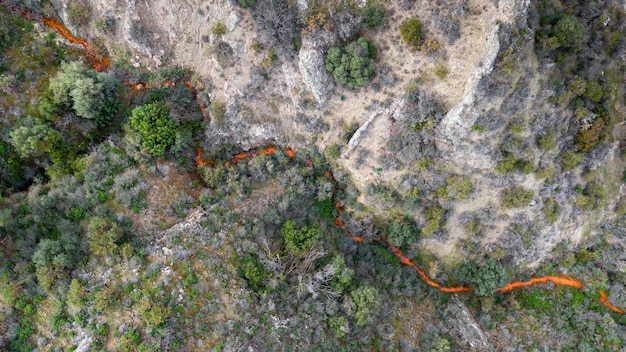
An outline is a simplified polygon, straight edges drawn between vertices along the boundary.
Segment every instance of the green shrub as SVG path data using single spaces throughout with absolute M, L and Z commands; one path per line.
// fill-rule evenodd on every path
M 176 124 L 169 115 L 169 109 L 165 106 L 158 103 L 150 103 L 136 107 L 132 111 L 130 122 L 130 127 L 140 135 L 142 148 L 146 150 L 153 156 L 163 156 L 166 150 L 174 144 L 177 128 Z
M 345 263 L 344 256 L 338 255 L 333 258 L 331 265 L 333 269 L 334 278 L 330 283 L 331 287 L 339 292 L 342 292 L 349 287 L 352 281 L 354 274 L 354 270 L 346 266 Z
M 554 131 L 550 132 L 550 133 L 543 136 L 539 138 L 538 144 L 539 148 L 543 150 L 550 150 L 555 148 L 557 144 L 556 141 L 556 136 Z
M 408 224 L 400 221 L 394 220 L 389 224 L 388 229 L 388 238 L 391 243 L 395 246 L 401 246 L 406 243 L 414 242 L 419 234 L 419 230 L 412 224 Z
M 77 26 L 84 25 L 88 23 L 90 18 L 90 9 L 77 0 L 73 0 L 69 2 L 67 9 L 67 15 L 69 20 L 72 25 Z
M 544 201 L 544 205 L 542 209 L 542 212 L 548 221 L 552 223 L 556 222 L 561 212 L 561 209 L 557 202 L 552 198 L 548 198 Z
M 573 16 L 569 15 L 563 15 L 561 19 L 557 22 L 552 31 L 552 35 L 557 41 L 560 47 L 567 48 L 577 48 L 580 44 L 583 38 L 584 32 L 584 28 L 582 24 Z
M 362 285 L 350 293 L 355 306 L 355 317 L 357 326 L 362 326 L 370 323 L 380 306 L 380 296 L 378 290 L 370 286 Z
M 325 62 L 326 69 L 333 74 L 333 77 L 340 83 L 354 89 L 362 87 L 375 73 L 375 64 L 374 59 L 376 55 L 376 49 L 370 42 L 361 37 L 345 46 L 345 48 L 333 47 L 328 51 Z
M 108 124 L 115 113 L 119 104 L 117 91 L 119 87 L 119 82 L 111 72 L 107 73 L 99 73 L 80 62 L 73 61 L 62 65 L 57 75 L 50 80 L 50 89 L 54 100 L 57 105 L 64 107 L 73 108 L 77 115 L 87 119 L 93 119 L 100 127 Z
M 421 30 L 421 23 L 419 19 L 415 18 L 410 19 L 405 21 L 400 24 L 399 29 L 402 38 L 409 46 L 413 50 L 419 50 L 422 45 L 424 40 L 424 36 Z
M 437 63 L 436 65 L 435 63 L 435 70 L 434 72 L 437 77 L 442 80 L 446 78 L 449 72 L 448 68 L 443 64 L 441 64 Z
M 459 281 L 469 284 L 473 288 L 473 292 L 478 296 L 486 296 L 493 295 L 497 288 L 501 287 L 508 282 L 508 274 L 501 264 L 492 259 L 488 259 L 484 266 L 478 266 L 476 262 L 471 262 L 465 263 L 458 268 L 457 277 Z
M 363 18 L 362 24 L 368 29 L 375 29 L 381 26 L 383 22 L 386 11 L 384 7 L 376 2 L 372 0 L 368 0 L 367 4 L 362 10 L 361 14 Z
M 576 167 L 582 160 L 582 154 L 577 153 L 568 150 L 561 154 L 559 161 L 563 171 L 569 171 Z
M 580 152 L 585 153 L 589 151 L 599 144 L 604 140 L 605 136 L 605 123 L 603 118 L 598 117 L 588 128 L 582 129 L 575 135 L 574 139 L 577 146 Z
M 227 28 L 225 24 L 223 22 L 219 21 L 218 21 L 211 27 L 211 31 L 215 36 L 220 37 L 227 33 Z
M 226 111 L 226 105 L 219 101 L 215 100 L 211 102 L 211 108 L 212 116 L 214 120 L 218 126 L 222 126 L 223 125 L 225 121 Z
M 85 294 L 84 288 L 80 281 L 74 278 L 70 283 L 69 290 L 67 296 L 68 303 L 74 306 L 78 307 L 82 306 Z
M 281 230 L 281 233 L 285 241 L 287 249 L 292 253 L 296 254 L 309 249 L 318 238 L 320 234 L 320 229 L 314 226 L 308 227 L 304 227 L 298 230 L 296 222 L 292 220 L 287 220 L 284 224 Z
M 256 1 L 257 0 L 238 0 L 238 3 L 240 7 L 245 8 L 253 7 L 255 5 Z
M 534 196 L 534 192 L 531 190 L 526 190 L 520 186 L 516 186 L 503 190 L 501 194 L 501 205 L 506 208 L 513 208 L 526 206 L 530 203 Z
M 442 223 L 444 219 L 444 209 L 438 206 L 434 205 L 424 209 L 424 215 L 426 219 L 426 224 L 422 227 L 421 231 L 424 236 L 429 236 L 433 234 L 439 230 Z
M 90 220 L 87 234 L 89 241 L 90 250 L 94 255 L 107 256 L 113 254 L 117 249 L 117 243 L 121 238 L 123 234 L 118 224 L 102 217 L 94 217 Z
M 248 282 L 253 289 L 258 290 L 262 288 L 264 281 L 268 275 L 267 271 L 264 268 L 255 258 L 249 255 L 243 257 L 241 262 L 240 267 L 242 275 Z

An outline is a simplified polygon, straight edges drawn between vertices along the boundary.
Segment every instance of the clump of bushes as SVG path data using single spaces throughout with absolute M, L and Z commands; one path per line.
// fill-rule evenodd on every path
M 413 50 L 419 50 L 424 42 L 424 36 L 421 29 L 421 23 L 419 19 L 415 18 L 410 19 L 405 21 L 400 24 L 399 29 L 402 38 L 409 46 Z
M 527 206 L 534 197 L 534 192 L 530 190 L 526 190 L 520 186 L 516 186 L 503 190 L 501 194 L 501 205 L 506 208 L 513 208 Z
M 375 73 L 375 63 L 376 49 L 374 45 L 364 38 L 361 37 L 342 48 L 333 47 L 329 50 L 325 60 L 325 64 L 327 71 L 331 72 L 336 81 L 353 89 L 357 89 L 363 86 Z
M 386 11 L 384 7 L 375 1 L 369 0 L 366 5 L 362 10 L 361 14 L 363 18 L 362 24 L 368 29 L 375 29 L 381 26 L 383 22 Z
M 485 265 L 480 266 L 475 262 L 469 262 L 462 265 L 459 269 L 456 277 L 462 282 L 470 284 L 473 289 L 473 292 L 478 296 L 486 296 L 493 295 L 496 289 L 505 285 L 508 281 L 508 274 L 502 265 L 493 259 L 488 259 Z
M 568 150 L 561 154 L 559 161 L 563 171 L 569 171 L 576 167 L 582 160 L 582 155 Z
M 560 207 L 554 198 L 548 198 L 544 201 L 544 205 L 542 209 L 542 212 L 546 218 L 550 223 L 553 223 L 557 221 L 561 211 Z
M 287 220 L 284 224 L 281 230 L 281 233 L 285 241 L 286 247 L 291 253 L 299 253 L 308 249 L 309 249 L 318 238 L 320 234 L 320 230 L 317 226 L 304 227 L 299 230 L 294 220 Z

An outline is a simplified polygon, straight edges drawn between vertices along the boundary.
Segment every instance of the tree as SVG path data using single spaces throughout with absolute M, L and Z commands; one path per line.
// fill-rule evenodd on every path
M 305 227 L 298 229 L 294 220 L 289 220 L 284 223 L 281 233 L 285 241 L 287 249 L 292 253 L 298 253 L 310 248 L 320 235 L 320 230 L 317 226 Z
M 380 306 L 380 296 L 378 290 L 368 285 L 360 285 L 358 288 L 351 292 L 351 297 L 356 306 L 355 317 L 357 326 L 362 326 L 371 322 L 373 317 L 377 312 Z
M 117 248 L 117 243 L 122 237 L 123 233 L 118 224 L 105 218 L 99 217 L 93 217 L 90 221 L 87 234 L 89 241 L 89 246 L 91 253 L 102 256 L 106 256 L 114 253 Z
M 411 224 L 406 224 L 399 221 L 395 220 L 390 223 L 388 230 L 388 238 L 391 243 L 395 246 L 399 247 L 406 243 L 410 243 L 416 240 L 419 234 L 419 230 L 415 226 Z
M 399 29 L 402 38 L 409 46 L 413 50 L 419 50 L 424 40 L 423 34 L 421 30 L 421 23 L 419 19 L 415 18 L 410 19 L 405 21 L 400 24 Z
M 54 150 L 59 148 L 64 142 L 62 135 L 47 124 L 39 120 L 32 117 L 26 117 L 22 125 L 10 133 L 10 142 L 17 152 L 22 158 L 39 157 L 50 153 Z
M 49 87 L 51 91 L 54 102 L 58 105 L 73 109 L 77 115 L 87 119 L 94 119 L 99 126 L 107 125 L 118 108 L 117 92 L 119 85 L 119 81 L 114 77 L 112 73 L 103 73 L 97 72 L 81 63 L 75 61 L 62 65 L 57 75 L 51 79 Z
M 149 103 L 132 109 L 132 115 L 130 119 L 130 127 L 140 135 L 142 148 L 146 149 L 152 156 L 163 156 L 167 148 L 173 145 L 175 141 L 177 127 L 175 122 L 169 115 L 169 111 L 167 107 L 158 103 Z
M 375 64 L 376 48 L 368 41 L 361 37 L 345 46 L 344 48 L 334 47 L 330 48 L 326 56 L 325 65 L 327 71 L 331 72 L 337 81 L 353 89 L 361 88 L 375 73 Z
M 584 32 L 584 28 L 582 24 L 573 16 L 569 15 L 564 15 L 556 24 L 553 29 L 552 34 L 557 40 L 561 47 L 568 48 L 575 48 L 579 46 L 583 38 Z
M 375 29 L 381 26 L 386 12 L 385 8 L 381 5 L 375 2 L 376 1 L 369 0 L 366 5 L 362 10 L 363 24 L 367 29 Z
M 491 295 L 495 292 L 497 288 L 504 286 L 508 281 L 508 274 L 502 265 L 493 259 L 488 259 L 484 266 L 479 266 L 474 261 L 465 263 L 458 269 L 457 277 L 460 281 L 471 285 L 474 291 L 477 296 L 486 296 Z

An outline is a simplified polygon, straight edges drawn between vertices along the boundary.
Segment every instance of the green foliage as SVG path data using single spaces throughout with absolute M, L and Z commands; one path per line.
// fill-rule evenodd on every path
M 132 109 L 132 115 L 130 118 L 130 125 L 132 129 L 139 133 L 141 137 L 141 142 L 142 148 L 146 150 L 153 156 L 163 156 L 168 147 L 173 145 L 175 140 L 177 127 L 176 123 L 169 115 L 169 109 L 165 106 L 158 103 L 149 103 Z
M 250 255 L 247 255 L 242 258 L 240 266 L 241 271 L 243 276 L 248 282 L 252 288 L 258 291 L 263 287 L 263 283 L 269 274 L 264 268 L 258 261 L 257 259 Z
M 485 266 L 480 266 L 475 262 L 467 262 L 460 266 L 457 273 L 457 277 L 460 281 L 468 284 L 473 288 L 473 292 L 478 296 L 486 296 L 493 295 L 496 289 L 505 285 L 508 281 L 508 274 L 502 265 L 493 259 L 487 259 Z
M 211 110 L 213 119 L 216 123 L 218 126 L 222 126 L 224 124 L 226 115 L 226 105 L 220 101 L 214 100 L 211 103 Z
M 420 20 L 414 17 L 401 23 L 399 29 L 402 39 L 407 43 L 412 50 L 419 50 L 424 42 L 424 36 L 421 29 L 421 24 Z
M 362 285 L 351 292 L 351 297 L 355 305 L 355 317 L 357 326 L 362 326 L 370 323 L 380 307 L 380 296 L 377 289 L 367 285 Z
M 435 63 L 435 72 L 434 70 L 435 76 L 436 76 L 440 79 L 445 79 L 447 76 L 449 72 L 448 68 L 443 64 L 441 64 L 437 63 L 436 65 Z
M 256 0 L 238 0 L 238 3 L 240 7 L 244 8 L 248 8 L 252 7 L 256 4 Z
M 391 243 L 395 246 L 402 246 L 402 245 L 414 242 L 417 238 L 419 234 L 419 230 L 412 224 L 408 224 L 397 220 L 393 220 L 388 227 L 388 238 Z
M 528 205 L 531 201 L 534 196 L 534 191 L 530 190 L 526 190 L 520 186 L 513 186 L 515 187 L 508 188 L 502 191 L 501 196 L 501 205 L 505 208 L 510 208 L 523 207 Z
M 336 337 L 341 338 L 345 337 L 346 333 L 346 321 L 344 317 L 342 316 L 333 316 L 328 319 L 329 328 L 334 332 Z
M 550 150 L 554 149 L 557 145 L 555 132 L 553 131 L 548 134 L 544 135 L 539 139 L 538 144 L 539 148 L 543 150 Z
M 215 36 L 220 37 L 226 34 L 227 28 L 225 24 L 221 21 L 217 21 L 211 28 L 211 31 Z
M 93 119 L 100 127 L 108 124 L 110 120 L 117 110 L 118 104 L 117 92 L 119 87 L 119 82 L 114 76 L 112 72 L 106 73 L 99 73 L 79 62 L 73 61 L 62 65 L 56 76 L 51 79 L 49 86 L 54 102 L 63 107 L 71 108 L 75 111 L 77 115 L 87 119 Z
M 577 21 L 576 17 L 569 15 L 563 15 L 561 19 L 557 22 L 552 31 L 552 35 L 557 41 L 560 46 L 564 48 L 575 48 L 579 47 L 583 38 L 584 32 L 584 28 L 582 24 Z
M 287 249 L 292 253 L 295 254 L 309 249 L 318 238 L 320 234 L 320 230 L 317 226 L 304 227 L 298 230 L 296 222 L 292 220 L 287 220 L 284 224 L 281 230 L 281 234 L 285 241 Z
M 604 140 L 606 134 L 605 132 L 606 128 L 605 123 L 603 118 L 598 117 L 588 128 L 581 129 L 575 136 L 574 139 L 578 148 L 580 152 L 585 153 L 592 149 Z
M 561 212 L 561 209 L 557 202 L 552 198 L 548 198 L 544 201 L 544 205 L 542 209 L 542 212 L 548 221 L 552 223 L 556 222 Z
M 77 26 L 86 25 L 89 21 L 91 15 L 88 7 L 87 7 L 78 0 L 71 0 L 67 6 L 67 15 L 69 20 L 72 25 Z
M 569 171 L 576 167 L 582 160 L 582 154 L 576 153 L 572 151 L 569 150 L 562 153 L 559 159 L 559 163 L 563 171 Z
M 362 23 L 367 29 L 376 29 L 382 25 L 386 11 L 384 7 L 373 0 L 368 0 L 366 6 L 362 9 L 361 14 L 363 18 Z
M 90 220 L 87 233 L 91 253 L 101 256 L 106 256 L 111 255 L 116 252 L 118 246 L 117 242 L 121 239 L 123 233 L 118 224 L 105 218 L 99 217 L 94 217 Z
M 362 87 L 375 73 L 375 64 L 374 59 L 376 55 L 376 50 L 374 46 L 364 38 L 360 37 L 343 48 L 333 47 L 328 51 L 325 62 L 326 69 L 333 74 L 333 77 L 340 83 L 354 89 Z
M 10 140 L 11 144 L 19 155 L 23 158 L 40 157 L 59 149 L 64 145 L 64 139 L 60 133 L 41 120 L 30 117 L 26 117 L 22 125 L 10 133 Z
M 588 98 L 594 103 L 599 103 L 602 99 L 603 96 L 602 85 L 598 82 L 594 80 L 591 80 L 586 82 L 586 87 L 585 91 L 584 96 Z
M 440 230 L 439 229 L 444 219 L 444 209 L 436 205 L 431 206 L 424 209 L 424 215 L 426 219 L 426 224 L 422 227 L 421 231 L 424 236 L 429 236 Z
M 331 287 L 339 292 L 342 292 L 347 289 L 350 285 L 352 281 L 354 274 L 354 270 L 346 266 L 345 263 L 344 256 L 338 255 L 333 258 L 331 265 L 333 269 L 333 273 L 334 277 L 330 284 Z
M 466 199 L 470 195 L 472 191 L 472 186 L 470 176 L 453 175 L 446 179 L 446 184 L 436 189 L 435 194 L 441 201 L 455 200 L 459 200 Z
M 68 303 L 74 306 L 78 307 L 82 306 L 85 294 L 85 290 L 81 282 L 75 278 L 70 282 L 69 290 L 67 296 Z

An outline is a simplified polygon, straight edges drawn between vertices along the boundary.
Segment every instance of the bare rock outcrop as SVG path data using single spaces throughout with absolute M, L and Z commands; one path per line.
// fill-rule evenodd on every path
M 299 53 L 298 65 L 303 81 L 314 96 L 319 105 L 325 105 L 329 99 L 331 94 L 334 89 L 334 82 L 332 76 L 325 70 L 325 51 L 335 42 L 336 38 L 334 34 L 330 32 L 320 31 L 314 31 L 304 37 L 302 47 Z

